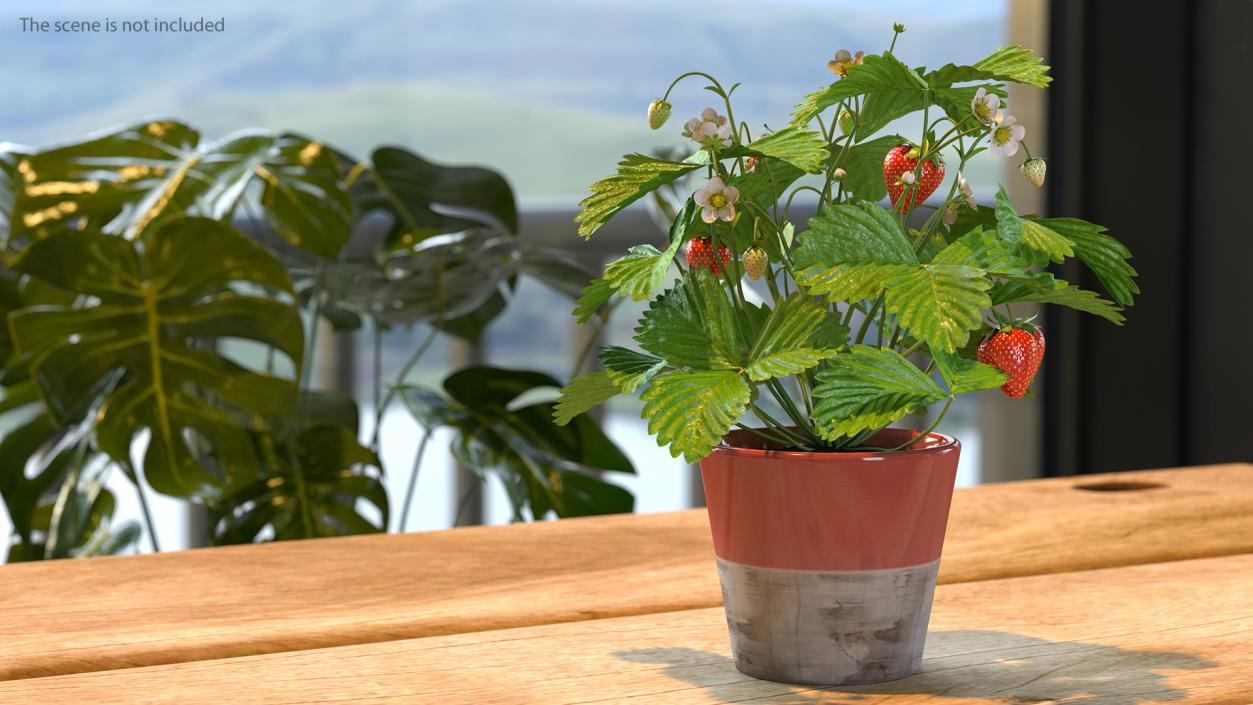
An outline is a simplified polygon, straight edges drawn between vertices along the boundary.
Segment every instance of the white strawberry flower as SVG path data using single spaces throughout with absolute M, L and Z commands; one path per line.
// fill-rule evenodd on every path
M 702 220 L 707 223 L 712 223 L 717 220 L 732 221 L 735 216 L 735 205 L 739 197 L 739 190 L 733 186 L 727 186 L 721 178 L 715 177 L 709 180 L 705 187 L 698 190 L 693 194 L 696 204 L 702 208 Z
M 990 150 L 1005 157 L 1013 156 L 1019 150 L 1019 143 L 1025 136 L 1025 127 L 1017 123 L 1013 116 L 1007 116 L 992 129 L 989 138 Z
M 906 185 L 910 185 L 914 184 L 915 180 L 915 174 L 911 171 L 907 171 L 902 174 L 899 178 L 900 182 Z
M 1002 118 L 1000 110 L 1000 97 L 994 93 L 988 93 L 985 87 L 979 87 L 971 103 L 971 110 L 975 117 L 984 124 L 990 126 L 1001 122 Z
M 837 181 L 842 181 L 845 177 L 847 173 L 844 168 L 836 168 L 833 173 L 833 180 Z
M 968 181 L 959 173 L 958 178 L 959 191 L 967 206 L 972 210 L 977 210 L 977 203 L 974 198 L 972 190 Z
M 690 138 L 705 147 L 731 147 L 731 127 L 726 117 L 720 115 L 712 108 L 706 108 L 699 118 L 692 118 L 685 124 L 683 135 Z
M 950 228 L 956 223 L 958 215 L 958 202 L 953 201 L 946 207 L 942 218 L 942 222 L 946 229 Z

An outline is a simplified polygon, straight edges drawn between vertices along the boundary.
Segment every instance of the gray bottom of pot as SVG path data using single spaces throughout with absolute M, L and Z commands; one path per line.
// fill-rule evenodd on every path
M 719 559 L 718 566 L 732 649 L 737 669 L 752 677 L 779 682 L 819 685 L 849 685 L 889 681 L 908 677 L 920 668 L 939 562 L 886 570 L 840 571 L 800 571 L 749 566 Z

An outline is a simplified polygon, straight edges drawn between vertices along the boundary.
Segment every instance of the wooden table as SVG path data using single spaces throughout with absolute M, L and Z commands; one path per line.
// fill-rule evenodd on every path
M 1253 704 L 1253 465 L 1229 465 L 990 485 L 956 492 L 922 673 L 894 684 L 827 690 L 755 681 L 731 667 L 704 511 L 611 517 L 392 536 L 360 537 L 201 550 L 161 555 L 0 567 L 0 676 L 0 703 L 704 703 L 1115 703 L 1168 702 Z

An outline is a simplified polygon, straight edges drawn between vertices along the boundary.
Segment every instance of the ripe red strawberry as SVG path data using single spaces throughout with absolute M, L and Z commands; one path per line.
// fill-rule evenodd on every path
M 685 257 L 690 267 L 697 268 L 708 268 L 716 275 L 721 275 L 723 267 L 728 266 L 732 258 L 730 250 L 724 245 L 718 244 L 718 255 L 721 262 L 721 266 L 713 259 L 710 239 L 697 237 L 689 240 L 686 246 Z
M 758 280 L 765 276 L 768 270 L 768 255 L 764 250 L 758 247 L 752 247 L 745 251 L 742 260 L 746 274 L 753 280 Z
M 1015 399 L 1021 398 L 1027 391 L 1041 364 L 1045 350 L 1045 340 L 1042 330 L 1036 328 L 1029 332 L 1025 329 L 1006 326 L 982 341 L 978 347 L 977 354 L 978 361 L 991 365 L 1009 375 L 1009 379 L 1001 388 L 1006 395 Z
M 882 175 L 894 208 L 907 186 L 900 179 L 903 174 L 914 172 L 918 166 L 918 149 L 909 144 L 896 146 L 886 154 Z M 937 160 L 933 161 L 929 160 L 922 165 L 917 184 L 913 188 L 911 200 L 907 207 L 911 209 L 921 203 L 937 189 L 943 178 L 945 171 L 944 162 Z

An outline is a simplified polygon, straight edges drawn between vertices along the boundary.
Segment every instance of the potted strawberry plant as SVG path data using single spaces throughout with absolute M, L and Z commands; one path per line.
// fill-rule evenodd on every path
M 616 212 L 656 190 L 685 194 L 665 241 L 637 245 L 588 286 L 574 313 L 584 320 L 615 296 L 652 301 L 637 328 L 638 349 L 604 347 L 599 371 L 574 379 L 555 408 L 559 423 L 617 394 L 640 394 L 650 432 L 675 455 L 701 464 L 736 667 L 752 676 L 789 682 L 847 684 L 902 678 L 919 668 L 960 447 L 956 439 L 935 431 L 957 395 L 999 388 L 1014 399 L 1025 395 L 1044 355 L 1045 332 L 1015 313 L 1015 303 L 1046 303 L 1072 307 L 1118 323 L 1137 291 L 1127 249 L 1097 225 L 1078 218 L 1020 215 L 1002 187 L 982 206 L 963 174 L 972 158 L 988 149 L 1007 158 L 1022 154 L 1021 174 L 1036 187 L 1044 183 L 1045 163 L 1028 152 L 1025 127 L 1007 112 L 1005 83 L 1046 88 L 1049 68 L 1027 50 L 1011 45 L 973 64 L 912 70 L 890 50 L 875 56 L 841 50 L 829 66 L 837 78 L 800 101 L 787 125 L 755 134 L 734 116 L 730 90 L 703 72 L 682 75 L 704 79 L 720 102 L 682 126 L 696 151 L 682 161 L 628 154 L 614 175 L 594 184 L 578 218 L 580 234 L 588 238 Z M 1043 268 L 1075 256 L 1095 272 L 1109 298 L 1056 278 Z M 649 107 L 648 123 L 659 129 L 670 114 L 669 91 Z M 886 129 L 914 113 L 922 128 L 913 141 Z M 933 419 L 922 432 L 893 426 L 909 414 Z M 804 221 L 792 215 L 804 198 L 816 202 L 816 214 Z

